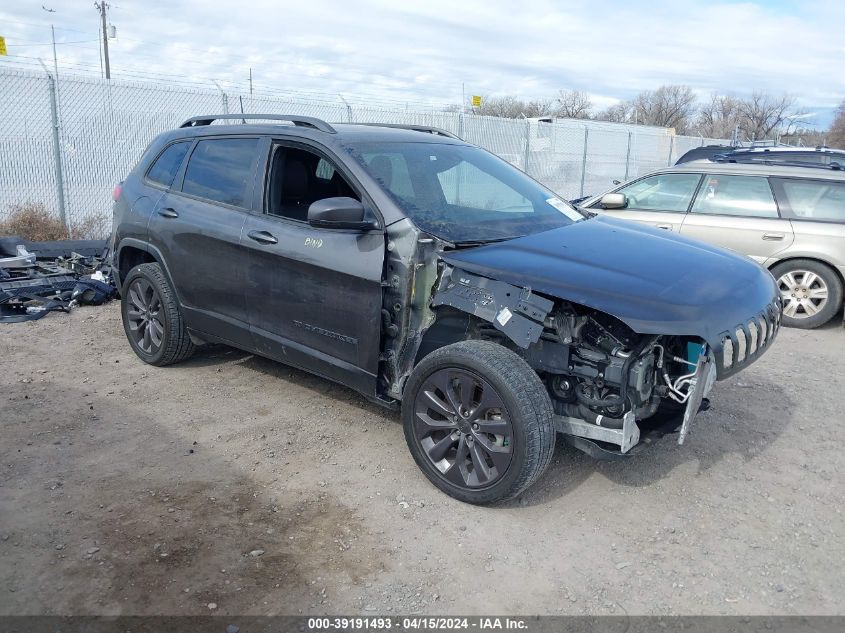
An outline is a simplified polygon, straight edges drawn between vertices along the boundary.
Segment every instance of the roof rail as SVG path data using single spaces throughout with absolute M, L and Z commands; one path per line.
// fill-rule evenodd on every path
M 285 121 L 293 123 L 295 126 L 306 127 L 333 134 L 337 132 L 331 125 L 320 119 L 314 117 L 293 115 L 261 114 L 240 114 L 229 114 L 207 115 L 193 117 L 183 122 L 179 127 L 182 128 L 204 126 L 210 125 L 217 120 L 241 120 L 245 123 L 246 119 L 255 120 L 264 120 Z
M 427 133 L 434 135 L 441 136 L 458 140 L 464 140 L 456 135 L 446 130 L 432 126 L 411 124 L 372 123 L 357 123 L 354 125 L 361 125 L 377 127 L 382 127 L 402 129 Z
M 711 162 L 721 163 L 763 165 L 778 167 L 782 166 L 787 167 L 798 167 L 822 169 L 838 171 L 845 169 L 845 164 L 836 161 L 832 161 L 828 164 L 815 162 L 795 160 L 789 161 L 784 161 L 774 160 L 768 157 L 762 156 L 753 158 L 749 157 L 742 157 L 739 161 L 730 156 L 721 155 L 711 158 Z

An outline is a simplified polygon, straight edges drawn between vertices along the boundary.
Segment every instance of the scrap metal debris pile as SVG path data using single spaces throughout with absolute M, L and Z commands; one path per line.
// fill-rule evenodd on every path
M 106 240 L 72 240 L 49 242 L 30 242 L 19 237 L 0 237 L 0 323 L 18 322 L 38 319 L 53 311 L 69 312 L 76 305 L 99 305 L 113 298 L 116 294 L 110 267 L 108 263 Z

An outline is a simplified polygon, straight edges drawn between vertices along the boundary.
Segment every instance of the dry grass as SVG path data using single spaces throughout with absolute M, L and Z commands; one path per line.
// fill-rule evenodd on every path
M 4 220 L 0 220 L 0 236 L 9 235 L 16 235 L 30 241 L 48 241 L 70 239 L 89 239 L 99 232 L 100 218 L 91 216 L 70 226 L 70 231 L 65 227 L 58 216 L 50 212 L 43 203 L 36 203 L 28 202 L 11 206 L 9 215 Z

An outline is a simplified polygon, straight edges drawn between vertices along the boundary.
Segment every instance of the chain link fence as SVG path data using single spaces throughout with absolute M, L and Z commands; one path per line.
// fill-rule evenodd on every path
M 0 69 L 0 222 L 19 204 L 41 204 L 60 217 L 76 236 L 105 237 L 111 230 L 111 192 L 115 183 L 123 180 L 155 135 L 175 127 L 192 115 L 236 112 L 309 115 L 331 122 L 415 124 L 442 128 L 505 159 L 567 199 L 599 193 L 611 187 L 615 180 L 626 180 L 670 164 L 693 146 L 728 142 L 717 139 L 677 136 L 667 129 L 577 120 L 559 120 L 552 123 L 498 118 L 455 112 L 386 109 L 329 96 L 286 98 L 232 94 L 220 89 L 199 90 L 176 86 L 63 75 L 56 79 L 49 70 L 42 73 Z

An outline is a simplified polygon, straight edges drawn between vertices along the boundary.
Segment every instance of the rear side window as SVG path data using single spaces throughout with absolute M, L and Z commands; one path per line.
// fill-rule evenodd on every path
M 147 174 L 147 179 L 151 181 L 167 187 L 171 186 L 175 177 L 190 146 L 190 142 L 178 142 L 167 147 L 158 157 L 150 168 Z
M 783 179 L 772 179 L 779 193 L 779 197 L 793 216 L 799 219 L 824 221 L 845 222 L 845 182 Z
M 248 191 L 252 181 L 253 169 L 258 143 L 258 138 L 233 138 L 229 139 L 211 139 L 199 141 L 190 157 L 185 173 L 182 192 L 233 206 L 245 206 Z
M 767 177 L 714 174 L 706 176 L 692 209 L 692 213 L 753 217 L 778 217 L 778 211 Z

